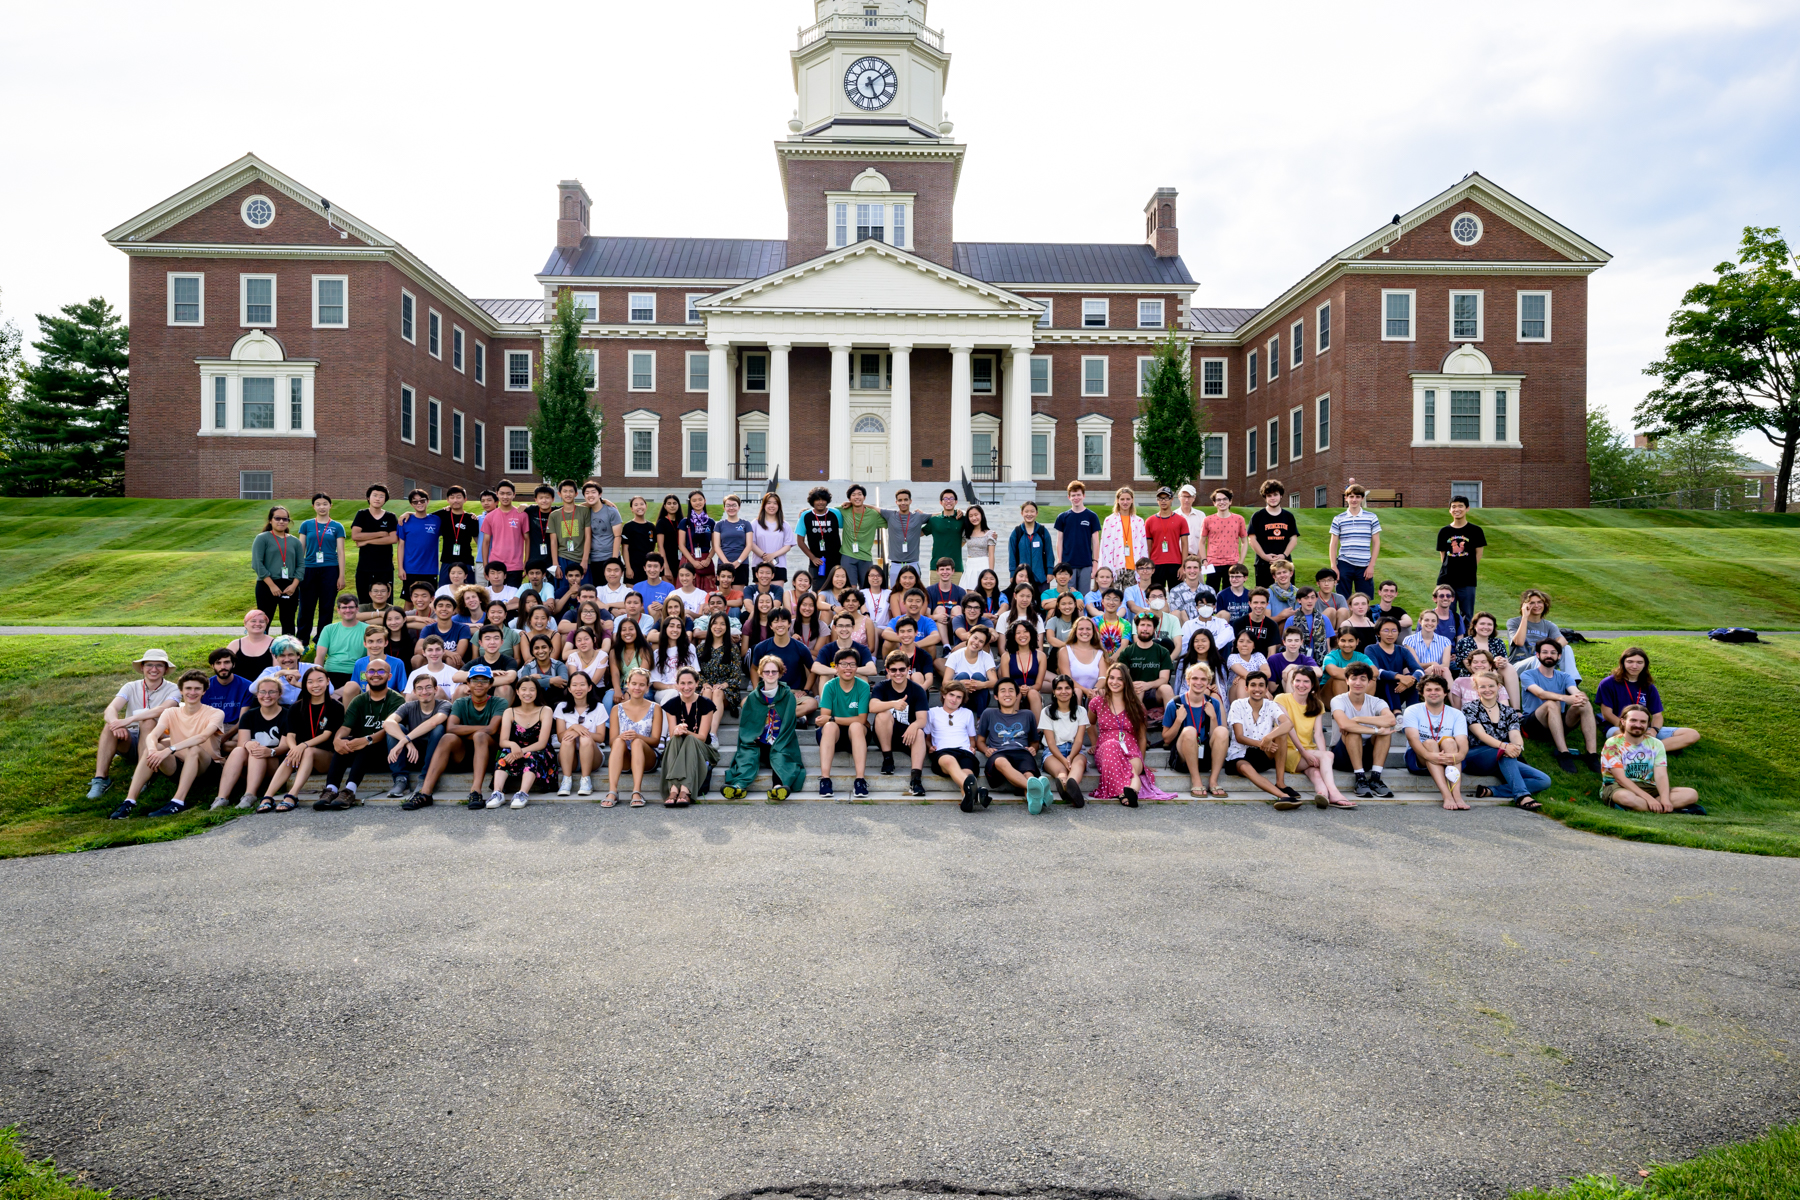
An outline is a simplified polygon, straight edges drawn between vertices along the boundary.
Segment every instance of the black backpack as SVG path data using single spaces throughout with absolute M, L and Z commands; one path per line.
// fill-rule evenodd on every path
M 1712 640 L 1730 643 L 1756 643 L 1760 640 L 1755 630 L 1741 627 L 1725 627 L 1711 630 L 1708 635 Z

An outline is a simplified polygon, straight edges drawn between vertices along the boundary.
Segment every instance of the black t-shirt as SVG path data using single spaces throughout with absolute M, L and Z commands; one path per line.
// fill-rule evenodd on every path
M 393 580 L 393 544 L 365 545 L 358 548 L 357 574 L 366 578 Z M 380 518 L 376 518 L 369 509 L 359 510 L 353 519 L 352 529 L 370 533 L 392 533 L 397 531 L 399 523 L 397 515 L 391 512 L 384 511 Z
M 404 627 L 398 634 L 388 631 L 387 654 L 399 659 L 408 664 L 416 651 L 419 632 Z
M 1281 630 L 1277 623 L 1266 618 L 1260 622 L 1253 621 L 1248 615 L 1232 622 L 1234 650 L 1236 637 L 1247 630 L 1250 632 L 1256 651 L 1267 655 L 1272 648 L 1281 645 Z
M 491 661 L 487 659 L 478 651 L 472 665 L 479 664 L 487 665 L 492 671 L 497 673 L 505 671 L 518 671 L 518 662 L 504 652 Z
M 1385 607 L 1375 606 L 1370 608 L 1370 618 L 1378 627 L 1385 618 L 1391 618 L 1397 622 L 1408 615 L 1407 610 L 1397 604 Z M 1403 638 L 1405 631 L 1403 627 L 1401 633 Z
M 648 522 L 628 521 L 621 524 L 618 535 L 626 548 L 626 556 L 632 568 L 634 581 L 643 579 L 643 566 L 649 554 L 655 550 L 656 527 Z
M 929 704 L 927 693 L 916 684 L 909 682 L 901 689 L 896 689 L 890 680 L 883 679 L 871 692 L 872 700 L 887 702 L 904 699 L 908 707 L 904 710 L 891 710 L 897 723 L 904 725 L 909 724 L 927 711 Z
M 344 708 L 338 701 L 328 695 L 322 705 L 313 705 L 308 697 L 303 696 L 287 709 L 284 718 L 288 731 L 293 733 L 301 743 L 310 742 L 321 734 L 333 732 L 343 724 L 345 717 Z M 328 750 L 331 744 L 329 739 L 321 745 Z
M 556 552 L 553 521 L 555 509 L 546 514 L 535 506 L 526 511 L 527 529 L 526 553 L 524 563 L 525 567 L 539 566 L 547 569 L 556 564 Z
M 1477 564 L 1475 550 L 1487 545 L 1482 527 L 1469 522 L 1461 529 L 1446 525 L 1438 531 L 1436 548 L 1443 558 L 1437 582 L 1455 588 L 1474 587 L 1477 583 Z
M 1273 555 L 1284 552 L 1289 541 L 1297 536 L 1298 529 L 1297 520 L 1292 513 L 1284 508 L 1278 513 L 1272 516 L 1264 506 L 1258 509 L 1248 522 L 1248 535 L 1256 540 L 1266 554 Z
M 238 724 L 239 729 L 250 733 L 252 741 L 272 750 L 277 746 L 290 730 L 289 709 L 280 710 L 272 717 L 264 717 L 259 706 L 248 708 L 241 714 Z
M 665 730 L 671 730 L 674 724 L 686 723 L 693 730 L 706 715 L 717 711 L 716 706 L 703 695 L 697 694 L 691 707 L 684 703 L 679 695 L 670 698 L 662 707 L 668 715 L 664 723 Z
M 837 516 L 829 509 L 824 513 L 816 513 L 809 508 L 800 515 L 800 526 L 808 547 L 825 561 L 827 571 L 840 562 L 841 538 Z
M 679 563 L 680 547 L 679 533 L 682 519 L 672 519 L 665 515 L 657 520 L 654 525 L 655 533 L 662 542 L 665 561 L 664 577 L 673 583 L 675 576 L 675 569 Z
M 457 515 L 446 509 L 439 512 L 441 533 L 440 563 L 445 570 L 453 563 L 459 563 L 472 572 L 474 557 L 474 548 L 479 536 L 479 517 L 475 514 L 467 512 Z
M 853 642 L 849 647 L 839 647 L 834 637 L 822 646 L 817 656 L 817 661 L 823 666 L 835 666 L 835 659 L 845 648 L 856 653 L 858 669 L 870 662 L 873 656 L 867 647 Z
M 750 657 L 753 678 L 760 683 L 761 678 L 756 668 L 763 658 L 770 655 L 780 658 L 786 666 L 784 681 L 795 691 L 807 691 L 807 671 L 814 661 L 812 654 L 799 639 L 791 637 L 786 647 L 778 646 L 772 638 L 760 642 L 754 647 Z

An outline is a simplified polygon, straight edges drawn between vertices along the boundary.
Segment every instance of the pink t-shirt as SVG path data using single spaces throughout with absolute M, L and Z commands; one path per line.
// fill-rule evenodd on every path
M 481 522 L 481 531 L 488 544 L 488 559 L 498 560 L 505 564 L 510 572 L 523 570 L 527 522 L 525 511 L 516 507 L 511 509 L 497 508 L 483 515 Z
M 1205 517 L 1202 528 L 1206 543 L 1206 563 L 1213 566 L 1227 566 L 1240 560 L 1240 538 L 1247 536 L 1247 527 L 1243 518 L 1235 513 L 1220 514 L 1215 513 Z

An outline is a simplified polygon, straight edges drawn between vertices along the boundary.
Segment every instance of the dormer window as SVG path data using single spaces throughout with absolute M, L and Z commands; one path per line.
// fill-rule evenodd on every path
M 868 168 L 855 178 L 847 191 L 827 193 L 827 249 L 845 248 L 856 241 L 871 240 L 879 241 L 910 250 L 911 206 L 916 197 L 914 193 L 893 191 L 887 178 L 873 168 Z
M 857 204 L 857 240 L 886 241 L 884 217 L 886 206 L 881 204 Z

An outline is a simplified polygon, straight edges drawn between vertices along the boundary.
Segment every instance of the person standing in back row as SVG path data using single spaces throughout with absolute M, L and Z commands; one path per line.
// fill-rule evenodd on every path
M 1071 566 L 1073 586 L 1084 595 L 1092 587 L 1092 573 L 1099 555 L 1099 541 L 1102 523 L 1098 515 L 1087 509 L 1085 487 L 1080 481 L 1069 483 L 1066 493 L 1071 508 L 1058 516 L 1053 524 L 1057 540 L 1055 561 Z
M 516 489 L 509 480 L 502 480 L 495 490 L 497 506 L 483 515 L 481 522 L 480 558 L 483 563 L 502 563 L 506 569 L 506 585 L 516 587 L 523 581 L 527 520 L 525 513 L 515 506 Z
M 1449 508 L 1451 522 L 1438 531 L 1436 547 L 1441 557 L 1437 584 L 1451 587 L 1455 594 L 1455 603 L 1465 625 L 1472 621 L 1476 609 L 1477 573 L 1487 543 L 1483 529 L 1467 520 L 1470 503 L 1466 497 L 1458 495 L 1452 498 Z
M 350 536 L 359 549 L 356 573 L 356 590 L 359 600 L 365 604 L 371 602 L 370 586 L 377 581 L 387 583 L 391 596 L 394 582 L 393 546 L 397 543 L 398 516 L 384 510 L 390 495 L 383 484 L 372 484 L 366 491 L 367 507 L 356 514 L 352 522 Z
M 1344 490 L 1346 509 L 1331 520 L 1328 559 L 1334 564 L 1346 596 L 1358 592 L 1374 599 L 1374 568 L 1379 557 L 1381 526 L 1378 517 L 1364 509 L 1366 490 L 1362 485 L 1353 483 Z
M 1164 485 L 1156 493 L 1157 513 L 1144 520 L 1148 547 L 1148 557 L 1153 567 L 1153 581 L 1167 589 L 1172 588 L 1180 578 L 1182 562 L 1190 548 L 1188 541 L 1189 525 L 1186 519 L 1173 510 L 1174 492 Z
M 296 621 L 296 635 L 303 644 L 309 644 L 314 627 L 313 616 L 316 608 L 318 629 L 331 624 L 334 598 L 344 587 L 347 532 L 341 523 L 331 518 L 332 498 L 323 492 L 315 493 L 312 499 L 314 518 L 301 522 L 299 533 L 304 551 L 304 572 Z
M 271 508 L 263 531 L 252 541 L 252 565 L 256 578 L 255 602 L 258 609 L 271 619 L 279 610 L 283 634 L 292 635 L 295 628 L 295 616 L 302 581 L 304 545 L 300 539 L 292 534 L 289 509 L 278 505 Z
M 1273 583 L 1272 560 L 1283 557 L 1292 563 L 1299 541 L 1297 517 L 1284 507 L 1285 487 L 1279 480 L 1269 479 L 1262 484 L 1261 493 L 1264 506 L 1253 515 L 1248 524 L 1248 537 L 1255 556 L 1254 579 L 1256 586 L 1267 588 Z
M 1208 585 L 1222 593 L 1230 586 L 1230 570 L 1242 562 L 1244 544 L 1247 539 L 1247 528 L 1243 518 L 1230 510 L 1234 494 L 1228 489 L 1220 486 L 1210 495 L 1216 511 L 1204 518 L 1202 525 Z

